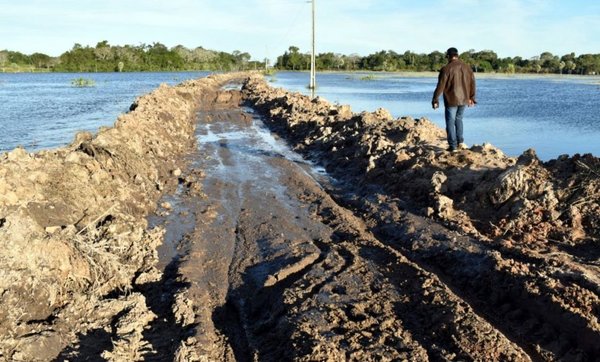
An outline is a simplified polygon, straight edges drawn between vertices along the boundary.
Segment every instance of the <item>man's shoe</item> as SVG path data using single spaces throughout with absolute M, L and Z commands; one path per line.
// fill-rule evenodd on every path
M 468 149 L 468 146 L 464 143 L 459 143 L 458 145 L 458 149 L 460 150 L 464 150 Z
M 456 152 L 457 150 L 456 148 L 452 147 L 448 147 L 446 150 L 446 151 L 451 152 Z

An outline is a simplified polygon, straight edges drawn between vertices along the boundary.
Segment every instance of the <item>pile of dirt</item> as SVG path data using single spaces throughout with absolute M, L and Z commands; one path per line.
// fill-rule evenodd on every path
M 595 361 L 600 355 L 600 240 L 600 160 L 592 155 L 565 156 L 542 163 L 530 149 L 517 158 L 508 157 L 490 144 L 478 145 L 453 153 L 446 151 L 445 132 L 426 119 L 394 118 L 382 108 L 372 113 L 353 113 L 349 106 L 331 104 L 324 100 L 269 87 L 261 78 L 252 78 L 242 88 L 249 105 L 263 114 L 265 123 L 307 157 L 323 165 L 336 180 L 336 185 L 328 190 L 337 202 L 357 214 L 380 241 L 438 277 L 491 324 L 521 346 L 533 360 L 550 360 Z
M 163 231 L 160 227 L 149 230 L 146 219 L 163 193 L 174 189 L 181 181 L 182 156 L 194 148 L 196 112 L 201 103 L 216 96 L 218 88 L 233 79 L 239 78 L 241 74 L 227 74 L 184 83 L 173 87 L 162 85 L 156 90 L 139 98 L 131 107 L 131 111 L 119 117 L 112 128 L 101 128 L 95 137 L 89 133 L 78 133 L 71 144 L 63 148 L 31 153 L 21 148 L 0 155 L 0 305 L 0 359 L 22 361 L 49 360 L 57 357 L 65 347 L 90 331 L 108 334 L 113 341 L 113 348 L 102 355 L 109 360 L 135 360 L 148 346 L 142 341 L 141 332 L 155 316 L 147 307 L 144 296 L 132 290 L 133 286 L 154 282 L 160 278 L 160 273 L 154 266 L 157 260 L 156 246 L 161 243 Z
M 492 238 L 501 237 L 515 242 L 544 243 L 549 239 L 569 245 L 599 240 L 600 235 L 600 159 L 589 154 L 570 157 L 564 156 L 548 162 L 541 162 L 530 148 L 516 159 L 507 156 L 490 144 L 478 145 L 454 153 L 446 152 L 445 132 L 427 119 L 406 117 L 395 119 L 383 108 L 374 112 L 352 113 L 349 106 L 331 104 L 319 98 L 312 99 L 303 95 L 269 87 L 262 79 L 255 77 L 245 85 L 245 95 L 251 104 L 265 114 L 268 122 L 294 144 L 296 149 L 317 159 L 334 175 L 353 176 L 363 183 L 381 185 L 388 192 L 408 200 L 424 214 L 478 235 Z

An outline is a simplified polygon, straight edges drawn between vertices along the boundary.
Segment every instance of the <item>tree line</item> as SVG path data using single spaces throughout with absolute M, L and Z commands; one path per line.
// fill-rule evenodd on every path
M 544 52 L 538 56 L 527 59 L 518 56 L 501 58 L 493 51 L 489 50 L 478 51 L 470 50 L 460 54 L 460 58 L 469 65 L 477 72 L 559 74 L 576 74 L 589 75 L 600 74 L 600 54 L 585 54 L 577 56 L 573 53 L 560 56 L 548 52 Z M 392 50 L 384 50 L 365 56 L 354 54 L 347 55 L 331 52 L 321 53 L 316 56 L 316 70 L 339 71 L 417 71 L 439 71 L 446 63 L 445 52 L 435 51 L 428 54 L 420 54 L 409 51 L 398 53 Z M 310 70 L 310 53 L 302 53 L 298 47 L 290 46 L 288 50 L 278 57 L 275 68 L 285 70 Z
M 4 50 L 0 51 L 0 67 L 4 71 L 43 71 L 66 72 L 104 72 L 127 71 L 173 71 L 196 70 L 228 71 L 264 68 L 264 62 L 252 61 L 249 53 L 236 50 L 230 53 L 205 49 L 201 47 L 190 49 L 180 45 L 170 48 L 160 43 L 133 45 L 111 45 L 106 41 L 100 41 L 93 47 L 76 44 L 69 50 L 57 57 L 52 57 L 42 53 L 35 53 L 28 55 L 15 51 Z
M 111 45 L 106 41 L 100 41 L 94 47 L 75 44 L 73 48 L 56 57 L 37 52 L 30 55 L 15 51 L 4 50 L 0 51 L 0 71 L 7 71 L 103 72 L 124 71 L 173 71 L 196 70 L 226 71 L 254 69 L 264 69 L 269 60 L 259 61 L 251 60 L 251 54 L 235 50 L 231 53 L 205 49 L 201 47 L 190 49 L 180 45 L 169 48 L 160 43 L 133 45 Z M 538 56 L 527 59 L 518 56 L 501 58 L 494 51 L 488 50 L 477 51 L 469 50 L 460 55 L 461 59 L 471 66 L 475 72 L 559 74 L 600 74 L 600 54 L 584 54 L 577 56 L 573 53 L 560 56 L 545 51 Z M 366 56 L 355 54 L 346 55 L 332 52 L 319 53 L 316 57 L 317 70 L 336 71 L 438 71 L 446 62 L 444 52 L 434 51 L 428 54 L 410 52 L 398 53 L 392 50 L 382 50 Z M 278 56 L 274 68 L 280 70 L 308 70 L 310 66 L 310 54 L 301 52 L 297 46 L 291 46 L 282 55 Z

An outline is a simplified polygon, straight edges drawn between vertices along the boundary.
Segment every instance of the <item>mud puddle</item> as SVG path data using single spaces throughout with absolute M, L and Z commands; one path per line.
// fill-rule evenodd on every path
M 186 235 L 193 231 L 195 224 L 195 219 L 189 199 L 189 195 L 185 192 L 185 188 L 180 184 L 174 193 L 165 195 L 159 202 L 159 207 L 157 211 L 148 217 L 148 222 L 149 228 L 161 227 L 165 230 L 163 238 L 163 242 L 157 249 L 159 259 L 157 266 L 159 270 L 164 272 L 166 266 L 178 257 L 177 247 Z
M 272 133 L 264 124 L 260 116 L 248 107 L 242 107 L 232 113 L 241 113 L 245 124 L 240 124 L 221 122 L 200 124 L 197 131 L 200 153 L 214 161 L 207 164 L 206 172 L 213 174 L 218 174 L 220 178 L 234 179 L 239 183 L 251 181 L 261 183 L 265 182 L 269 183 L 271 188 L 281 187 L 274 176 L 281 170 L 267 162 L 271 158 L 285 158 L 295 163 L 316 179 L 323 182 L 326 172 L 323 168 L 303 159 L 301 155 L 295 152 L 282 140 Z M 214 116 L 207 112 L 199 114 L 201 119 L 210 120 Z M 224 152 L 221 148 L 227 148 L 230 152 Z
M 192 169 L 202 170 L 202 174 L 210 175 L 204 180 L 203 187 L 226 182 L 235 184 L 240 195 L 244 184 L 252 184 L 257 192 L 272 193 L 278 200 L 284 197 L 285 187 L 278 182 L 282 170 L 267 161 L 272 158 L 284 158 L 294 163 L 318 182 L 328 183 L 333 181 L 327 174 L 324 168 L 303 159 L 302 156 L 292 151 L 286 143 L 268 130 L 261 119 L 251 108 L 243 107 L 233 113 L 242 112 L 246 118 L 251 118 L 243 124 L 227 123 L 200 123 L 196 132 L 198 143 L 197 150 L 186 157 Z M 159 263 L 157 267 L 162 270 L 179 256 L 178 247 L 185 237 L 193 231 L 196 225 L 195 214 L 198 201 L 191 196 L 183 178 L 174 192 L 166 194 L 158 203 L 159 207 L 148 219 L 150 229 L 161 226 L 165 229 L 163 243 L 158 248 Z M 223 194 L 219 202 L 226 205 L 231 213 L 236 209 L 235 201 L 229 200 Z M 223 86 L 221 91 L 239 90 L 242 85 L 236 84 Z M 203 112 L 199 114 L 199 120 L 211 118 L 211 112 Z M 201 201 L 207 205 L 218 200 Z

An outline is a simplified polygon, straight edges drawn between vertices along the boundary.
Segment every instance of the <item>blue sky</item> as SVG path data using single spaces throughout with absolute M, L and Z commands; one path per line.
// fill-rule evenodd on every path
M 256 59 L 275 58 L 293 44 L 308 53 L 310 47 L 310 3 L 305 0 L 52 0 L 0 0 L 0 49 L 17 50 L 28 54 L 38 51 L 55 56 L 71 48 L 74 43 L 93 46 L 103 39 L 114 45 L 160 42 L 170 47 L 180 44 L 192 48 L 197 46 L 230 52 L 234 50 L 247 51 Z M 333 51 L 338 53 L 366 55 L 383 49 L 401 52 L 408 50 L 424 53 L 456 46 L 460 51 L 492 49 L 502 57 L 519 55 L 528 58 L 547 50 L 559 56 L 573 51 L 577 54 L 600 53 L 600 2 L 592 0 L 316 0 L 317 16 L 317 52 Z

